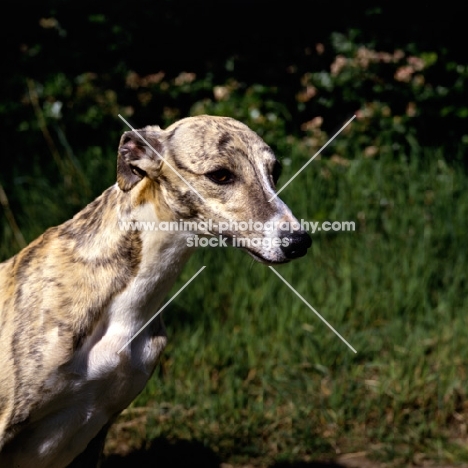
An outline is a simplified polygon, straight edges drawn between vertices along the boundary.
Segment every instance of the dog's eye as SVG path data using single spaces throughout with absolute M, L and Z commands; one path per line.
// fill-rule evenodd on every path
M 221 185 L 226 184 L 233 182 L 234 178 L 234 176 L 229 170 L 225 169 L 220 169 L 206 174 L 207 177 L 214 182 Z
M 273 181 L 275 185 L 276 185 L 279 178 L 281 174 L 282 170 L 282 166 L 280 162 L 278 161 L 276 161 L 273 167 L 272 174 Z

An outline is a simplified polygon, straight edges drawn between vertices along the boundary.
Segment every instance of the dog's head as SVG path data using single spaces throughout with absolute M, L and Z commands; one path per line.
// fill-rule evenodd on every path
M 299 223 L 285 204 L 275 194 L 275 185 L 279 176 L 281 167 L 272 150 L 258 135 L 243 124 L 231 118 L 207 116 L 200 116 L 183 119 L 163 130 L 156 126 L 149 126 L 139 130 L 125 132 L 120 141 L 117 172 L 118 186 L 125 192 L 134 192 L 137 199 L 154 204 L 158 219 L 166 221 L 186 222 L 198 235 L 227 237 L 232 244 L 242 248 L 258 261 L 269 264 L 282 263 L 304 255 L 311 244 L 310 236 L 299 228 Z

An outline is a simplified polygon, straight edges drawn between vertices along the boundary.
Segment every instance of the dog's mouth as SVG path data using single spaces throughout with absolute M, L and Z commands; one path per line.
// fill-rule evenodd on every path
M 261 245 L 250 245 L 250 243 L 258 238 L 241 237 L 231 233 L 218 234 L 228 245 L 245 251 L 253 258 L 260 263 L 268 265 L 276 265 L 288 263 L 290 261 L 305 256 L 312 243 L 312 241 L 308 233 L 304 231 L 297 231 L 290 233 L 283 233 L 276 237 L 269 237 L 261 238 Z
M 257 251 L 251 248 L 244 245 L 239 245 L 239 239 L 243 239 L 242 238 L 234 236 L 233 237 L 224 235 L 224 237 L 229 245 L 244 251 L 250 255 L 253 259 L 260 263 L 271 266 L 276 265 L 284 264 L 289 262 L 291 259 L 287 258 L 278 251 L 280 258 L 274 259 L 268 258 L 263 255 Z
M 290 262 L 290 259 L 285 258 L 281 260 L 274 260 L 268 259 L 264 257 L 250 249 L 244 247 L 240 249 L 246 252 L 253 258 L 258 262 L 264 264 L 268 266 L 278 265 L 288 263 Z

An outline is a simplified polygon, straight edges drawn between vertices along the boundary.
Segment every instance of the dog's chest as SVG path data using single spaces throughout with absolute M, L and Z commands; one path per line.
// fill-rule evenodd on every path
M 72 358 L 49 383 L 49 387 L 56 396 L 51 403 L 50 417 L 45 417 L 37 428 L 42 433 L 51 433 L 53 427 L 60 426 L 61 430 L 55 441 L 46 436 L 42 450 L 58 452 L 65 449 L 62 445 L 63 441 L 72 440 L 77 452 L 85 446 L 91 434 L 96 434 L 106 422 L 126 408 L 143 389 L 153 372 L 167 341 L 164 324 L 160 315 L 151 320 L 158 311 L 184 263 L 160 263 L 158 269 L 142 269 L 143 274 L 133 279 L 126 288 L 112 300 L 91 334 L 87 336 L 82 345 Z
M 118 412 L 129 404 L 142 389 L 152 374 L 167 341 L 165 329 L 161 315 L 155 317 L 178 274 L 178 269 L 169 269 L 169 271 L 159 271 L 157 277 L 144 276 L 137 278 L 109 304 L 108 309 L 74 358 L 71 366 L 82 382 L 100 383 L 103 391 L 94 393 L 104 406 L 112 402 L 112 406 L 109 411 Z M 107 399 L 106 393 L 111 395 L 112 399 Z

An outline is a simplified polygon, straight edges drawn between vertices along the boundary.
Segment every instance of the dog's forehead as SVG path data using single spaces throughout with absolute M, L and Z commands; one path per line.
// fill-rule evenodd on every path
M 231 157 L 240 155 L 250 159 L 267 162 L 276 160 L 274 153 L 261 137 L 244 124 L 234 119 L 226 117 L 200 116 L 183 119 L 167 129 L 169 143 L 172 149 L 179 153 L 183 152 L 192 156 L 204 158 L 208 156 L 215 155 Z

